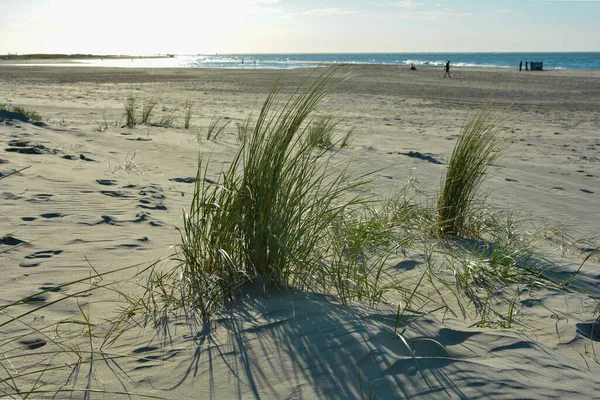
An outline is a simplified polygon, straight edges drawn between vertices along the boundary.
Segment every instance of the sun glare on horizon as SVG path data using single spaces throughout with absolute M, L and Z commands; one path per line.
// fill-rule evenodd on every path
M 85 53 L 108 54 L 288 53 L 305 52 L 362 52 L 495 51 L 600 51 L 596 38 L 600 35 L 600 29 L 593 16 L 600 15 L 600 2 L 527 2 L 508 0 L 499 4 L 471 0 L 453 1 L 423 1 L 370 2 L 354 0 L 331 0 L 326 2 L 314 0 L 233 0 L 206 1 L 172 0 L 166 2 L 108 0 L 102 1 L 54 0 L 0 1 L 4 16 L 0 22 L 0 53 Z

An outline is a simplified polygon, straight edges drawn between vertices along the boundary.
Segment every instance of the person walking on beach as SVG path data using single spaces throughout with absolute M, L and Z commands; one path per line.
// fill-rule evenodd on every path
M 523 62 L 521 61 L 519 65 L 519 71 L 522 71 L 522 66 Z
M 450 61 L 448 61 L 445 65 L 445 72 L 444 77 L 445 79 L 446 75 L 450 78 L 451 78 L 450 73 Z

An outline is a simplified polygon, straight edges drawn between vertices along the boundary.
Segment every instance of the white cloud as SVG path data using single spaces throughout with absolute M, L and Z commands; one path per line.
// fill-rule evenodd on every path
M 412 1 L 397 1 L 395 2 L 391 2 L 385 3 L 385 5 L 390 6 L 406 8 L 410 8 L 418 6 L 422 6 L 425 4 L 421 3 L 417 3 Z
M 343 15 L 356 14 L 356 11 L 350 10 L 345 10 L 337 8 L 323 8 L 321 9 L 316 9 L 304 12 L 301 14 L 308 15 L 324 16 L 337 15 Z
M 412 12 L 404 12 L 395 14 L 394 18 L 404 19 L 411 20 L 436 20 L 444 18 L 459 18 L 470 17 L 474 14 L 468 13 L 464 13 L 452 11 L 416 11 Z

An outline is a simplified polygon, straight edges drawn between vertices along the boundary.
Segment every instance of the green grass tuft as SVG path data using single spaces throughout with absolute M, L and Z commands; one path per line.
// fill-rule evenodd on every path
M 0 110 L 4 110 L 6 111 L 18 113 L 23 115 L 27 117 L 31 120 L 35 122 L 42 122 L 43 118 L 38 112 L 34 110 L 28 109 L 18 106 L 12 106 L 8 104 L 0 103 Z
M 197 312 L 204 316 L 213 313 L 225 300 L 233 297 L 240 286 L 253 282 L 259 283 L 267 293 L 272 288 L 294 287 L 302 290 L 339 294 L 344 302 L 354 299 L 366 299 L 375 304 L 380 301 L 386 289 L 380 282 L 382 267 L 392 251 L 384 251 L 379 239 L 385 237 L 388 242 L 386 248 L 395 248 L 387 231 L 379 232 L 386 223 L 376 219 L 343 217 L 345 211 L 364 203 L 363 197 L 349 192 L 367 183 L 369 173 L 351 180 L 347 168 L 333 165 L 333 154 L 323 149 L 316 149 L 305 136 L 310 128 L 309 116 L 332 87 L 348 78 L 333 67 L 316 80 L 312 78 L 279 108 L 274 107 L 278 103 L 277 86 L 269 94 L 255 122 L 251 124 L 249 119 L 243 127 L 240 148 L 218 185 L 206 177 L 208 165 L 199 163 L 194 194 L 189 212 L 184 215 L 176 267 L 166 272 L 156 271 L 145 288 L 150 304 L 162 304 L 161 310 L 170 310 L 180 308 Z M 343 230 L 348 240 L 338 239 Z M 340 230 L 340 220 L 346 228 Z
M 465 236 L 469 237 L 475 235 L 470 224 L 470 217 L 477 213 L 474 208 L 479 204 L 477 192 L 482 182 L 486 179 L 490 167 L 500 156 L 505 147 L 507 142 L 499 136 L 503 123 L 502 113 L 492 108 L 480 112 L 470 119 L 464 127 L 451 156 L 445 178 L 437 204 L 437 226 L 440 234 L 445 235 Z
M 326 149 L 330 149 L 333 145 L 334 132 L 340 121 L 336 119 L 331 115 L 317 117 L 310 125 L 308 129 L 308 132 L 305 137 L 308 146 L 316 147 Z
M 216 140 L 219 135 L 224 132 L 225 128 L 229 125 L 230 121 L 215 117 L 216 118 L 212 118 L 207 129 L 206 140 Z
M 126 100 L 124 104 L 125 110 L 126 124 L 128 127 L 132 127 L 137 124 L 136 109 L 137 109 L 136 105 L 136 101 L 135 98 L 131 97 Z
M 142 109 L 142 114 L 141 119 L 138 123 L 145 124 L 151 123 L 151 119 L 152 115 L 154 109 L 158 103 L 158 100 L 152 98 L 144 102 Z

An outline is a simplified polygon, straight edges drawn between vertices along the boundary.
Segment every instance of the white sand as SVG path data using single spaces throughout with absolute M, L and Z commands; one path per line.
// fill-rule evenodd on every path
M 25 167 L 30 168 L 0 181 L 0 233 L 25 242 L 0 244 L 0 305 L 32 294 L 45 287 L 94 274 L 90 264 L 100 273 L 135 264 L 144 265 L 172 254 L 182 213 L 189 206 L 193 184 L 172 180 L 195 177 L 198 153 L 211 158 L 210 175 L 215 178 L 237 149 L 235 126 L 260 106 L 279 71 L 191 70 L 130 70 L 83 68 L 17 67 L 0 64 L 0 101 L 39 111 L 48 127 L 0 117 L 0 171 L 4 174 Z M 413 342 L 414 356 L 394 331 L 396 310 L 385 305 L 374 311 L 360 305 L 345 308 L 329 297 L 301 293 L 241 299 L 212 321 L 210 330 L 190 329 L 183 324 L 171 324 L 172 344 L 163 344 L 152 329 L 131 329 L 106 351 L 128 356 L 112 364 L 96 359 L 92 387 L 104 390 L 129 391 L 171 398 L 359 398 L 374 389 L 377 398 L 594 398 L 600 388 L 600 370 L 591 353 L 593 343 L 600 357 L 599 337 L 588 338 L 596 301 L 585 295 L 538 290 L 521 295 L 522 309 L 516 329 L 501 330 L 468 328 L 473 322 L 449 316 L 443 321 L 430 315 L 409 325 L 403 336 L 408 340 L 426 337 L 440 342 L 446 350 L 429 340 Z M 488 101 L 508 105 L 505 132 L 513 143 L 486 185 L 493 204 L 514 210 L 521 215 L 567 224 L 581 236 L 598 232 L 600 196 L 600 72 L 559 71 L 532 73 L 503 70 L 456 69 L 450 81 L 439 70 L 357 66 L 354 77 L 337 89 L 319 111 L 335 112 L 359 130 L 353 145 L 335 155 L 341 160 L 353 160 L 354 169 L 361 172 L 382 168 L 370 189 L 382 198 L 412 179 L 429 194 L 438 189 L 443 168 L 466 116 Z M 124 100 L 131 96 L 141 99 L 158 98 L 157 116 L 194 100 L 192 129 L 139 126 L 133 129 L 110 126 L 104 133 L 97 130 L 106 118 L 109 125 L 122 117 Z M 107 316 L 122 303 L 113 292 L 95 291 L 76 299 L 94 317 Z M 75 299 L 42 309 L 23 319 L 38 328 L 79 313 Z M 575 252 L 560 254 L 561 243 L 546 241 L 540 244 L 567 276 L 579 267 L 583 259 Z M 598 265 L 592 258 L 582 267 L 579 284 L 598 297 Z M 208 123 L 213 116 L 228 118 L 230 125 L 216 141 L 203 140 Z M 107 276 L 104 281 L 117 281 L 123 290 L 135 290 L 134 272 L 142 267 Z M 76 362 L 67 354 L 50 361 L 42 355 L 7 364 L 13 374 L 32 360 L 45 360 L 52 365 Z M 284 93 L 294 89 L 309 71 L 295 70 L 284 73 Z M 51 389 L 66 383 L 64 370 L 43 375 Z M 10 356 L 39 352 L 53 345 L 25 351 L 16 342 Z M 39 300 L 48 303 L 64 296 L 62 292 L 47 292 Z M 76 387 L 86 386 L 88 364 L 80 370 Z M 0 328 L 0 341 L 15 334 L 17 327 Z M 441 164 L 400 154 L 415 151 Z M 13 152 L 39 145 L 40 155 Z M 70 333 L 82 327 L 65 327 Z M 0 381 L 7 374 L 0 368 Z

